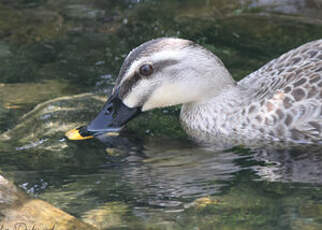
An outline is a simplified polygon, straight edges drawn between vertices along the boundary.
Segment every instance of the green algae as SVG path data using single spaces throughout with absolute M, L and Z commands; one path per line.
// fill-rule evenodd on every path
M 58 36 L 61 32 L 61 26 L 63 22 L 63 18 L 55 12 L 43 10 L 41 11 L 19 10 L 0 4 L 0 38 L 8 40 L 19 44 L 26 43 L 30 43 L 48 39 L 52 39 Z
M 149 136 L 175 138 L 187 138 L 187 137 L 180 124 L 179 119 L 179 108 L 169 108 L 165 109 L 162 109 L 140 115 L 127 125 L 127 130 L 134 133 L 139 136 Z

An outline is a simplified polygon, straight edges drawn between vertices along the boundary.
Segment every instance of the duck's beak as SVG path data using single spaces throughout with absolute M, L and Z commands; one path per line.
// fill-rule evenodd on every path
M 119 132 L 125 124 L 141 112 L 141 108 L 130 108 L 125 105 L 120 98 L 116 95 L 111 96 L 107 101 L 99 113 L 94 120 L 92 120 L 88 126 L 85 126 L 78 129 L 74 129 L 70 131 L 65 134 L 71 140 L 79 140 L 88 139 L 92 137 L 97 136 L 104 133 L 111 133 L 113 136 L 115 132 Z M 72 136 L 69 132 L 72 132 Z
M 98 135 L 102 133 L 111 132 L 116 132 L 120 130 L 128 121 L 132 119 L 141 112 L 141 108 L 131 108 L 127 107 L 117 95 L 116 96 L 112 96 L 108 99 L 100 113 L 97 116 L 87 127 L 87 130 L 95 135 Z

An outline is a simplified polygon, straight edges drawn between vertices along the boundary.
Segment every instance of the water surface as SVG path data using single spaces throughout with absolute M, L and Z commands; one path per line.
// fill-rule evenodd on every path
M 321 229 L 322 199 L 322 154 L 320 146 L 301 146 L 284 148 L 268 147 L 257 149 L 239 147 L 218 151 L 203 149 L 190 142 L 180 127 L 177 119 L 179 108 L 158 110 L 139 117 L 119 137 L 79 142 L 68 142 L 63 135 L 69 128 L 88 122 L 100 108 L 104 100 L 111 90 L 121 64 L 129 51 L 144 41 L 163 36 L 174 36 L 193 40 L 214 52 L 221 58 L 237 81 L 282 53 L 307 42 L 322 37 L 322 4 L 318 1 L 303 0 L 273 1 L 170 0 L 162 1 L 134 1 L 34 0 L 2 1 L 0 3 L 0 131 L 0 171 L 31 196 L 42 199 L 101 229 L 218 229 Z M 74 97 L 68 97 L 80 93 L 91 93 Z M 62 96 L 66 98 L 53 99 Z

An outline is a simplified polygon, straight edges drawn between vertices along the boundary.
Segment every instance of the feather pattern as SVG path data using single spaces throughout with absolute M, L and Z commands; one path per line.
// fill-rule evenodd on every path
M 181 121 L 187 133 L 199 142 L 208 143 L 220 142 L 224 143 L 247 144 L 261 140 L 276 141 L 274 140 L 297 142 L 320 142 L 322 139 L 322 40 L 318 40 L 303 45 L 284 54 L 278 58 L 271 61 L 258 70 L 252 73 L 239 82 L 236 87 L 232 87 L 205 104 L 200 104 L 192 103 L 183 106 L 181 113 Z
M 261 142 L 282 141 L 296 143 L 322 143 L 322 40 L 318 40 L 307 43 L 278 57 L 236 83 L 222 62 L 214 54 L 191 41 L 173 38 L 161 38 L 144 43 L 132 51 L 125 60 L 114 88 L 122 92 L 119 96 L 123 103 L 129 107 L 141 107 L 143 112 L 154 108 L 183 104 L 180 115 L 180 120 L 186 132 L 196 141 L 202 143 L 221 145 L 249 144 Z M 149 76 L 140 76 L 138 69 L 145 64 L 149 64 L 154 68 L 154 72 Z

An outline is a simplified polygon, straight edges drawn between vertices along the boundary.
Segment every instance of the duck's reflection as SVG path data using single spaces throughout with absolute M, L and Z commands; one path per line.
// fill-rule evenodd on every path
M 255 160 L 259 161 L 266 162 L 265 166 L 252 166 L 256 173 L 266 180 L 273 181 L 300 183 L 307 183 L 322 184 L 322 145 L 299 145 L 297 146 L 293 146 L 286 149 L 258 149 L 253 152 L 252 156 Z
M 284 148 L 280 146 L 266 146 L 262 148 L 236 148 L 224 151 L 213 151 L 199 147 L 190 143 L 186 143 L 182 141 L 151 139 L 140 147 L 130 141 L 126 138 L 120 139 L 116 138 L 120 142 L 113 146 L 117 148 L 120 143 L 122 147 L 131 148 L 123 159 L 127 164 L 120 168 L 121 177 L 124 183 L 130 184 L 134 191 L 136 201 L 160 207 L 175 207 L 179 208 L 184 202 L 198 198 L 215 194 L 222 191 L 222 187 L 231 186 L 231 182 L 235 177 L 236 173 L 245 170 L 252 172 L 253 176 L 248 178 L 251 182 L 255 175 L 256 180 L 263 180 L 272 182 L 299 183 L 315 183 L 322 184 L 322 154 L 320 146 L 296 146 Z M 133 151 L 133 146 L 136 146 L 137 151 Z M 111 143 L 111 139 L 107 142 Z M 125 141 L 123 145 L 121 141 Z
M 162 207 L 167 206 L 167 207 L 180 206 L 182 201 L 210 195 L 219 192 L 221 187 L 232 177 L 235 172 L 239 171 L 241 167 L 235 163 L 235 160 L 245 157 L 232 152 L 218 152 L 214 153 L 196 146 L 188 142 L 155 138 L 150 139 L 146 144 L 142 143 L 139 145 L 132 142 L 128 139 L 123 137 L 118 137 L 114 138 L 99 139 L 105 142 L 109 148 L 112 146 L 117 149 L 123 149 L 126 154 L 122 160 L 127 163 L 119 168 L 122 175 L 122 180 L 131 185 L 134 191 L 136 201 Z
M 282 145 L 267 145 L 261 148 L 257 147 L 247 148 L 234 148 L 230 150 L 218 151 L 214 151 L 197 146 L 190 143 L 185 143 L 181 141 L 159 140 L 149 142 L 140 147 L 126 138 L 121 139 L 115 138 L 113 146 L 117 148 L 121 144 L 122 148 L 132 148 L 132 151 L 128 151 L 130 154 L 127 159 L 132 170 L 126 170 L 124 173 L 126 177 L 131 177 L 131 181 L 135 184 L 144 183 L 149 183 L 153 177 L 154 187 L 158 183 L 161 187 L 171 183 L 174 187 L 179 198 L 187 194 L 197 194 L 210 189 L 208 181 L 225 181 L 232 177 L 235 172 L 245 169 L 251 169 L 265 180 L 285 182 L 314 183 L 322 183 L 322 150 L 321 145 L 295 145 L 286 147 Z M 256 161 L 250 166 L 244 162 L 251 160 Z M 133 146 L 136 146 L 136 151 L 133 151 Z M 119 141 L 115 145 L 115 140 Z M 203 188 L 204 184 L 208 188 Z M 196 188 L 190 187 L 188 186 L 196 186 Z

